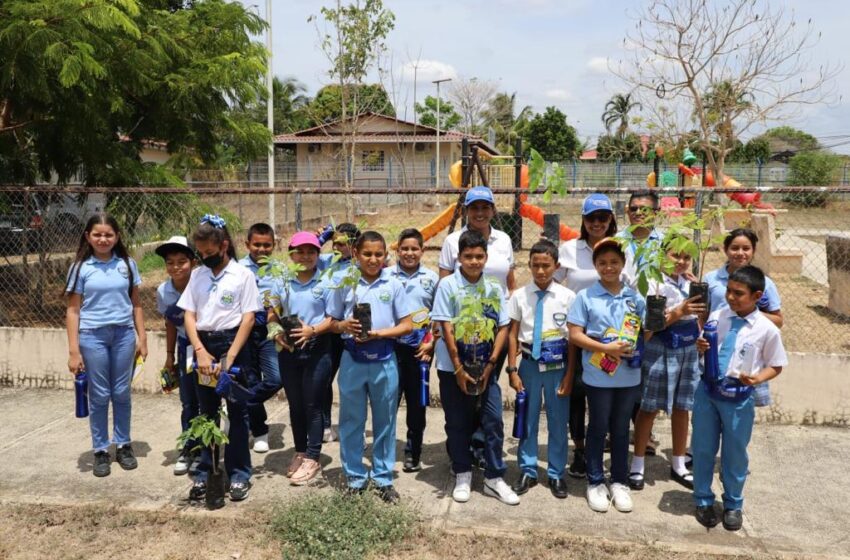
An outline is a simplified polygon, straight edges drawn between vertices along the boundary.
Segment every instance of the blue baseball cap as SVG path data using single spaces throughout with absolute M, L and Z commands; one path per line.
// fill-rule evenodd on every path
M 597 211 L 605 211 L 613 213 L 613 207 L 608 197 L 600 193 L 595 193 L 586 197 L 583 203 L 582 210 L 582 216 L 586 216 Z
M 476 201 L 485 201 L 495 205 L 492 191 L 487 186 L 477 186 L 469 189 L 466 194 L 464 205 L 467 206 Z

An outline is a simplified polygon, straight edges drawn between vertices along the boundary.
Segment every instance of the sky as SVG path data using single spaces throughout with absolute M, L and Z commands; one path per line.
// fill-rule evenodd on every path
M 421 102 L 425 95 L 437 95 L 432 79 L 470 77 L 496 82 L 500 92 L 516 93 L 518 108 L 529 104 L 537 113 L 552 105 L 563 111 L 582 139 L 593 145 L 604 129 L 600 118 L 606 102 L 613 94 L 628 91 L 619 79 L 609 71 L 608 59 L 614 61 L 623 56 L 623 40 L 644 0 L 384 0 L 384 5 L 395 13 L 395 28 L 387 38 L 388 53 L 383 65 L 393 70 L 384 80 L 385 87 L 391 89 L 399 118 L 413 119 L 413 63 L 417 65 L 416 98 Z M 331 65 L 319 47 L 317 25 L 307 20 L 332 0 L 272 0 L 273 70 L 277 76 L 294 76 L 306 86 L 310 95 L 329 82 L 327 71 Z M 850 48 L 845 23 L 850 20 L 850 3 L 842 0 L 768 0 L 773 4 L 784 4 L 802 23 L 812 17 L 814 27 L 822 33 L 820 41 L 810 54 L 814 64 L 844 65 Z M 850 68 L 845 68 L 834 81 L 835 98 L 832 104 L 806 108 L 795 118 L 765 125 L 788 124 L 817 136 L 823 145 L 834 146 L 834 151 L 850 154 Z M 241 0 L 266 19 L 266 0 Z M 373 73 L 370 81 L 377 81 L 377 74 Z

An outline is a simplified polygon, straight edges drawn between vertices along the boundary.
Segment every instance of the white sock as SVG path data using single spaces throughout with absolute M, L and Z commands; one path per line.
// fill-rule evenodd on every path
M 645 466 L 645 457 L 640 457 L 635 455 L 632 459 L 630 473 L 637 473 L 644 474 Z
M 675 472 L 681 476 L 683 476 L 689 472 L 685 466 L 686 458 L 685 456 L 672 456 L 672 467 Z

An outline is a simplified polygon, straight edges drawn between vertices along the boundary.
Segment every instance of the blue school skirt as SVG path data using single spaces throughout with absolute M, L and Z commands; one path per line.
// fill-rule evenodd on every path
M 642 367 L 643 387 L 640 409 L 649 412 L 663 410 L 670 414 L 673 408 L 689 411 L 693 409 L 694 397 L 700 377 L 700 357 L 694 344 L 674 349 L 667 346 L 659 337 L 653 336 L 645 345 Z

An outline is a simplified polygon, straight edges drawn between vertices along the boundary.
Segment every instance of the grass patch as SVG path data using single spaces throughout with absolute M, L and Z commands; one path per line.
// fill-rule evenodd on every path
M 407 537 L 413 531 L 416 515 L 403 505 L 390 506 L 382 503 L 379 499 L 369 493 L 359 496 L 347 496 L 335 491 L 331 494 L 312 495 L 278 509 L 273 515 L 272 532 L 281 541 L 283 558 L 331 558 L 343 560 L 353 560 L 387 552 L 391 546 Z
M 165 267 L 165 261 L 158 255 L 152 251 L 144 254 L 141 260 L 136 263 L 140 274 L 143 275 L 152 271 L 166 268 Z

